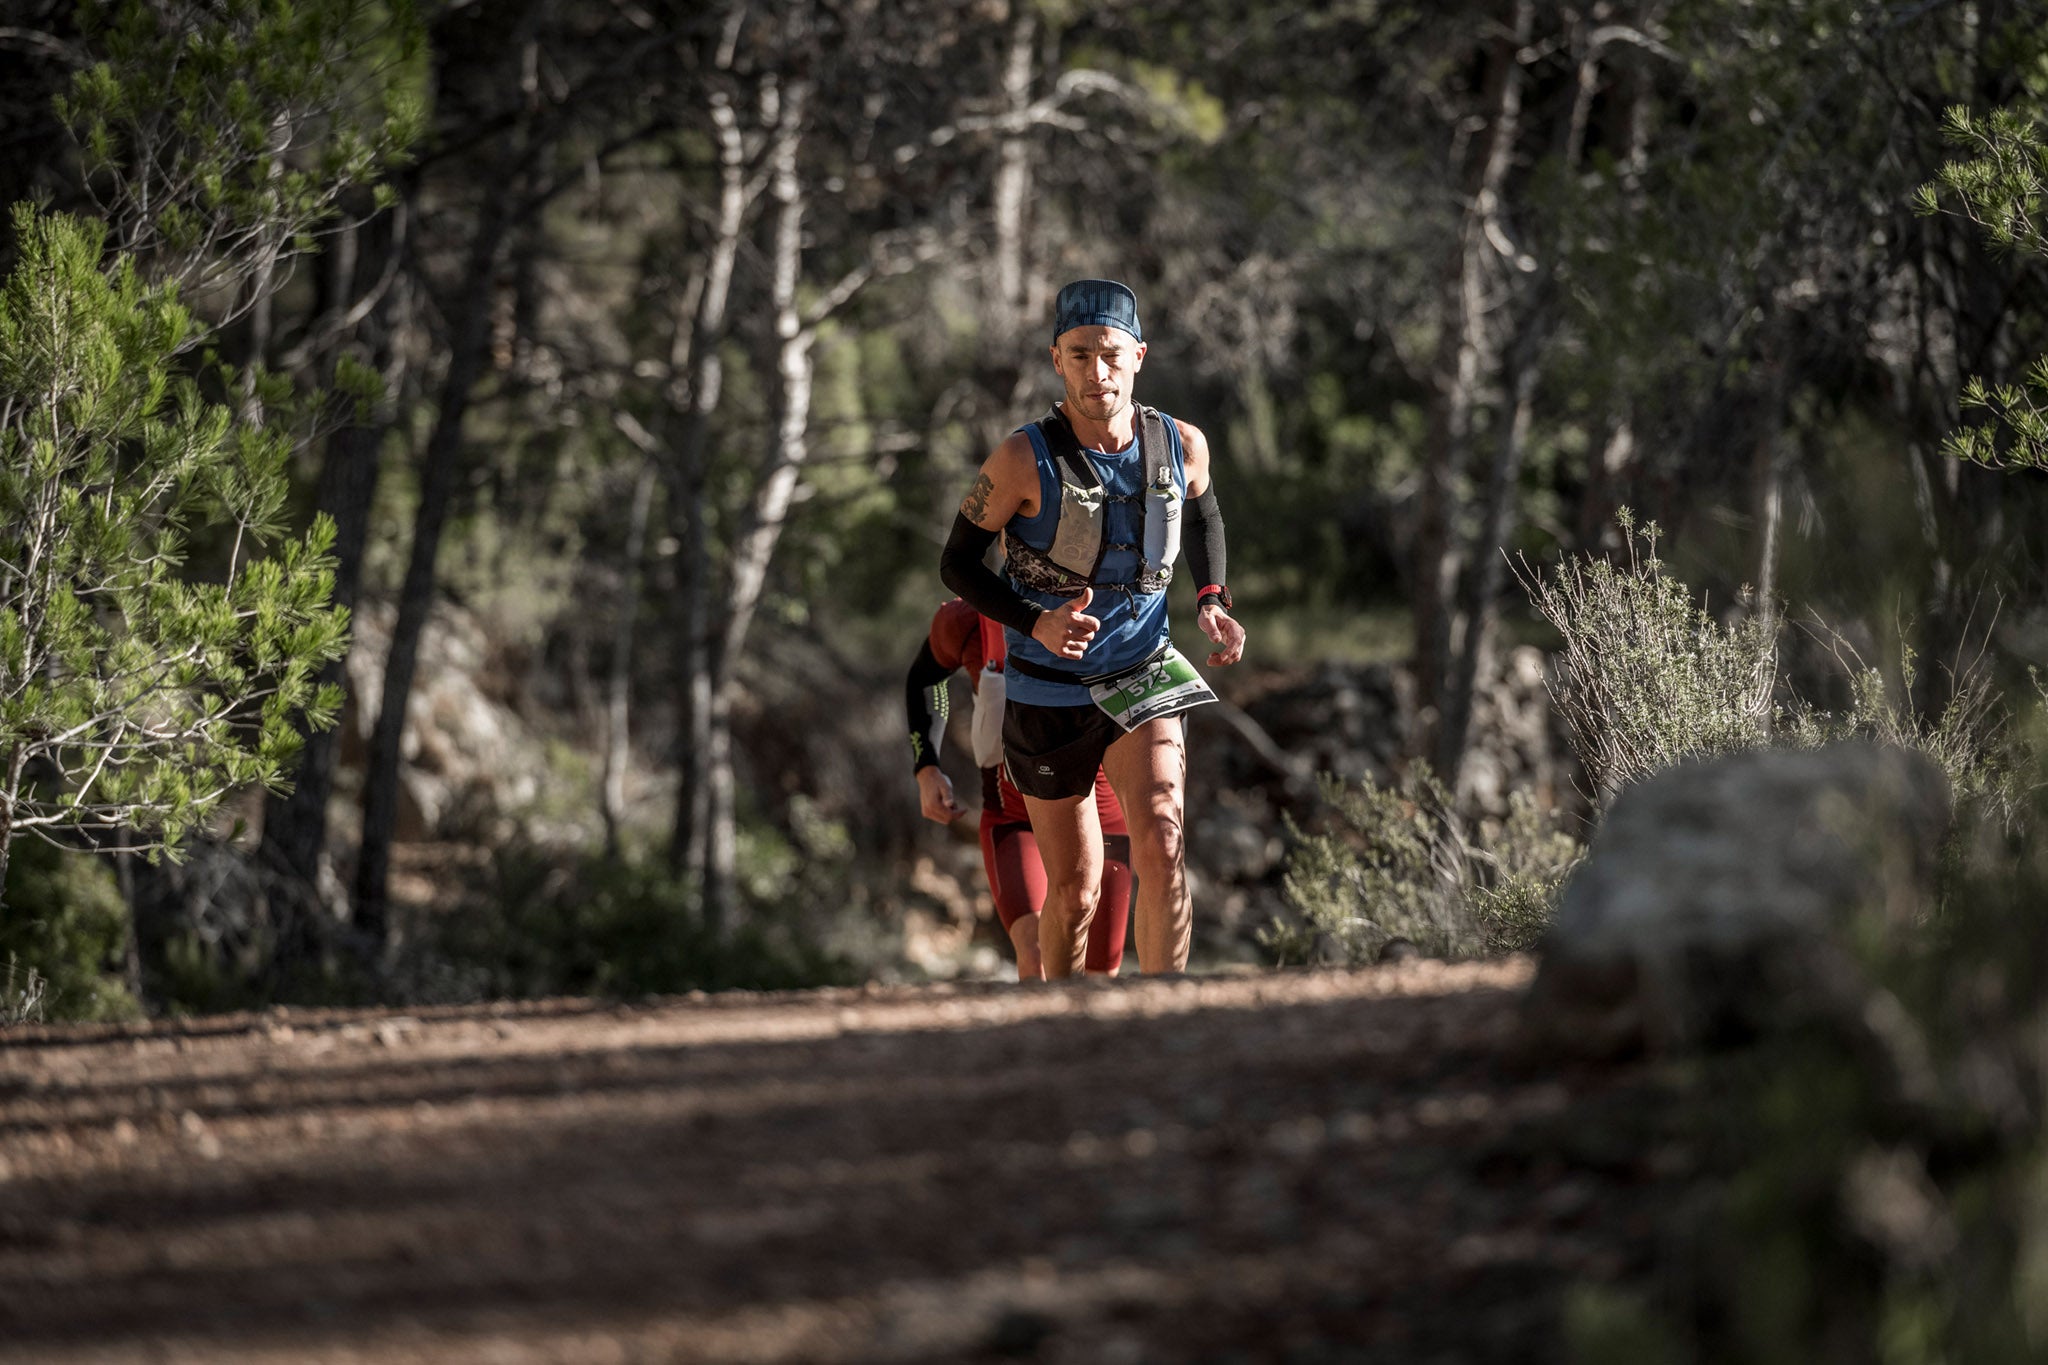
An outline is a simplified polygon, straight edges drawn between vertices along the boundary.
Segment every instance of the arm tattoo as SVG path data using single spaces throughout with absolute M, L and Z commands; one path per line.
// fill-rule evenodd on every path
M 975 484 L 961 504 L 961 513 L 979 526 L 986 515 L 989 499 L 995 489 L 992 479 L 985 472 L 980 474 Z

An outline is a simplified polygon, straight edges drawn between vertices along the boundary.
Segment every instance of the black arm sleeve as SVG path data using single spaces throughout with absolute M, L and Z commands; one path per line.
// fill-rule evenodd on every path
M 1228 585 L 1224 524 L 1213 486 L 1189 503 L 1188 514 L 1189 518 L 1187 548 L 1189 565 L 1195 575 L 1198 589 L 1210 585 Z
M 937 661 L 927 637 L 910 669 L 906 681 L 907 717 L 914 771 L 936 764 L 939 739 L 949 712 L 950 702 L 946 684 L 950 671 Z
M 1019 594 L 1006 579 L 989 569 L 983 559 L 996 534 L 975 524 L 963 514 L 958 514 L 940 560 L 940 575 L 943 582 L 984 616 L 1028 635 L 1043 611 Z

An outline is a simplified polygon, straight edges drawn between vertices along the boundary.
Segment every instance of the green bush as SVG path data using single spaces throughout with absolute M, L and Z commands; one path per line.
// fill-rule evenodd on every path
M 1567 726 L 1573 748 L 1602 799 L 1681 760 L 1758 747 L 1770 737 L 1778 676 L 1775 628 L 1767 613 L 1750 614 L 1724 627 L 1696 602 L 1688 585 L 1667 575 L 1655 549 L 1660 534 L 1654 521 L 1638 530 L 1629 510 L 1618 514 L 1627 547 L 1626 562 L 1568 560 L 1548 582 L 1523 569 L 1520 576 L 1539 614 L 1558 630 L 1562 643 L 1555 660 L 1551 695 Z
M 1372 960 L 1391 939 L 1404 938 L 1434 957 L 1463 958 L 1532 948 L 1554 911 L 1558 890 L 1582 850 L 1525 791 L 1513 794 L 1508 819 L 1468 831 L 1443 783 L 1424 765 L 1417 764 L 1396 788 L 1369 781 L 1351 786 L 1325 774 L 1320 789 L 1327 815 L 1324 828 L 1312 833 L 1289 820 L 1294 849 L 1282 884 L 1298 920 L 1276 920 L 1259 933 L 1260 942 L 1281 964 L 1331 958 L 1353 964 Z
M 401 975 L 406 992 L 435 999 L 532 998 L 564 994 L 627 998 L 700 989 L 791 989 L 852 982 L 857 974 L 805 933 L 800 918 L 755 908 L 730 934 L 715 934 L 703 921 L 694 885 L 671 877 L 657 861 L 555 858 L 524 852 L 499 855 L 481 891 L 456 909 L 426 913 Z
M 37 838 L 17 840 L 7 867 L 4 903 L 0 916 L 0 1020 L 89 1021 L 138 1017 L 140 1008 L 125 984 L 123 968 L 128 936 L 128 914 L 111 866 L 93 854 L 63 851 Z
M 1933 721 L 1922 720 L 1888 688 L 1881 671 L 1862 660 L 1839 634 L 1817 624 L 1812 628 L 1849 675 L 1849 704 L 1837 711 L 1821 710 L 1800 699 L 1790 700 L 1782 714 L 1775 741 L 1795 747 L 1812 747 L 1845 739 L 1859 738 L 1915 749 L 1934 761 L 1947 778 L 1955 805 L 2002 824 L 2012 824 L 2023 814 L 2033 777 L 2008 711 L 1984 671 L 1965 672 L 1954 679 L 1949 698 Z M 1915 681 L 1915 661 L 1909 651 L 1901 660 L 1901 693 L 1910 695 Z M 2042 684 L 2037 674 L 2034 684 L 2037 695 Z
M 1791 693 L 1780 668 L 1776 611 L 1754 611 L 1721 625 L 1655 554 L 1659 531 L 1653 522 L 1638 528 L 1626 508 L 1618 516 L 1629 546 L 1625 561 L 1566 562 L 1548 582 L 1523 571 L 1523 583 L 1537 609 L 1561 636 L 1551 687 L 1552 702 L 1565 720 L 1573 749 L 1602 799 L 1676 762 L 1770 745 L 1804 748 L 1861 737 L 1919 750 L 1943 769 L 1959 805 L 1982 805 L 2007 821 L 2018 811 L 2027 783 L 2015 758 L 2009 716 L 1982 671 L 1959 670 L 1941 714 L 1927 721 L 1902 700 L 1914 687 L 1916 662 L 1909 651 L 1897 664 L 1902 685 L 1896 695 L 1838 631 L 1815 619 L 1805 627 L 1846 677 L 1847 705 L 1832 711 Z

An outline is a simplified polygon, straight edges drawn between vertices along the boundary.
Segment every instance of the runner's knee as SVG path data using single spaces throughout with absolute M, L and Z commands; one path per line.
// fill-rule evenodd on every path
M 1131 862 L 1139 878 L 1184 866 L 1185 858 L 1184 817 L 1178 808 L 1153 810 L 1141 837 L 1134 835 L 1131 841 Z
M 1082 879 L 1056 881 L 1048 887 L 1044 911 L 1048 915 L 1056 914 L 1066 922 L 1076 922 L 1091 917 L 1100 901 L 1100 879 L 1098 875 Z

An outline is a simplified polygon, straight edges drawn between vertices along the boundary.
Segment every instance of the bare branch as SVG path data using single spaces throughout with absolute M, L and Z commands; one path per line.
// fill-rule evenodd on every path
M 81 69 L 89 64 L 89 57 L 83 48 L 65 42 L 48 33 L 16 26 L 0 27 L 0 45 L 42 52 L 54 57 L 72 67 Z
M 1106 72 L 1092 69 L 1077 69 L 1064 72 L 1047 95 L 1023 107 L 986 115 L 971 115 L 933 129 L 922 142 L 897 147 L 892 157 L 898 165 L 905 165 L 931 149 L 942 147 L 964 135 L 985 132 L 1016 134 L 1037 126 L 1056 125 L 1068 130 L 1078 130 L 1086 125 L 1064 113 L 1066 104 L 1090 93 L 1108 96 L 1145 112 L 1155 108 L 1143 91 Z
M 1639 47 L 1667 61 L 1682 64 L 1684 60 L 1681 54 L 1660 41 L 1631 26 L 1611 23 L 1595 29 L 1587 36 L 1589 56 L 1599 53 L 1604 48 L 1615 43 L 1624 43 Z

